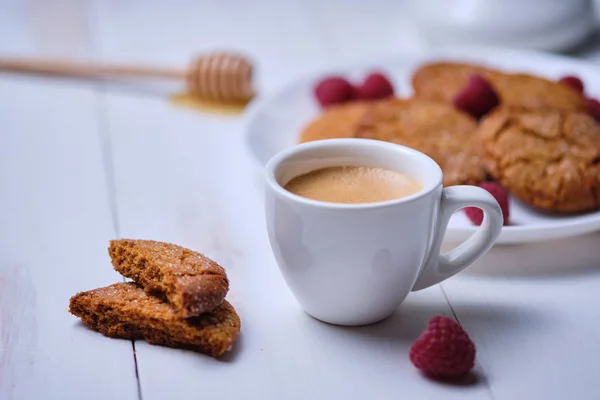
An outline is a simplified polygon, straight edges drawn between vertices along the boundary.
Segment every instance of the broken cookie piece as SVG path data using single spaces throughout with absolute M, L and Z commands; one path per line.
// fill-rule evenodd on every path
M 173 244 L 147 240 L 133 240 L 124 239 L 110 241 L 109 252 L 115 270 L 124 276 L 133 280 L 144 288 L 149 294 L 164 298 L 168 301 L 179 316 L 185 318 L 198 315 L 212 310 L 223 302 L 229 288 L 229 283 L 224 269 L 214 261 L 199 253 Z
M 70 299 L 69 311 L 81 319 L 83 323 L 93 330 L 98 331 L 109 337 L 133 340 L 142 339 L 152 344 L 187 349 L 207 354 L 214 357 L 219 357 L 229 350 L 237 339 L 240 329 L 240 320 L 233 306 L 225 300 L 212 312 L 186 319 L 181 319 L 176 310 L 167 303 L 147 294 L 141 287 L 134 283 L 117 283 L 106 287 L 78 293 Z

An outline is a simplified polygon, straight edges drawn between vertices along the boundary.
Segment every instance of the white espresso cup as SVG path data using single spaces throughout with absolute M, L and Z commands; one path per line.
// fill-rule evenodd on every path
M 365 325 L 380 321 L 391 315 L 410 292 L 423 289 L 441 282 L 474 263 L 490 249 L 499 235 L 503 224 L 502 212 L 497 202 L 486 190 L 473 186 L 442 187 L 442 170 L 437 163 L 424 154 L 406 147 L 386 142 L 364 139 L 329 139 L 297 145 L 274 156 L 266 165 L 266 220 L 269 239 L 276 261 L 289 288 L 306 313 L 321 321 L 339 325 Z M 318 169 L 334 166 L 360 166 L 377 167 L 404 173 L 420 183 L 422 190 L 406 197 L 382 202 L 350 204 L 315 201 L 289 192 L 284 187 L 292 178 Z M 485 215 L 483 223 L 466 242 L 446 254 L 440 254 L 440 249 L 449 220 L 455 211 L 468 205 L 482 209 Z

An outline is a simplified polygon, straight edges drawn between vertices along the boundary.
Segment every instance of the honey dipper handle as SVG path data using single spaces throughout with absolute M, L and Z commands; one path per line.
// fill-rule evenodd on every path
M 54 75 L 66 77 L 88 78 L 111 77 L 152 77 L 176 79 L 184 79 L 186 76 L 186 71 L 172 69 L 141 66 L 115 65 L 108 65 L 88 64 L 64 61 L 50 60 L 10 59 L 0 59 L 0 71 L 33 74 Z

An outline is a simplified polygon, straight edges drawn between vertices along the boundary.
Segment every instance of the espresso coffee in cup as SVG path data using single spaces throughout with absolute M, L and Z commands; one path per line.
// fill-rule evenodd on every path
M 309 199 L 334 203 L 371 203 L 397 199 L 411 195 L 422 190 L 422 186 L 416 181 L 404 173 L 382 168 L 363 166 L 334 166 L 315 170 L 298 176 L 292 179 L 285 185 L 285 189 L 295 194 Z

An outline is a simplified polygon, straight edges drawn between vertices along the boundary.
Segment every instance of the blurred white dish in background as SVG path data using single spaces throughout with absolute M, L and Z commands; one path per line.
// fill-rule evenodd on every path
M 420 34 L 428 41 L 433 44 L 488 45 L 559 51 L 566 50 L 577 45 L 590 35 L 595 27 L 594 2 L 591 0 L 406 0 L 409 12 Z
M 356 80 L 367 72 L 376 69 L 382 71 L 391 78 L 398 96 L 409 96 L 412 91 L 410 79 L 414 70 L 424 63 L 437 60 L 472 62 L 488 65 L 508 71 L 533 73 L 553 79 L 570 74 L 577 75 L 584 81 L 587 93 L 594 97 L 600 96 L 600 80 L 597 66 L 570 58 L 531 51 L 468 47 L 437 49 L 429 53 L 419 54 L 401 54 L 394 57 L 373 60 L 357 65 L 338 66 L 334 69 L 318 71 L 289 83 L 270 95 L 257 97 L 250 105 L 245 114 L 246 141 L 250 151 L 259 166 L 263 166 L 276 153 L 297 143 L 302 127 L 321 112 L 313 94 L 313 86 L 318 78 L 334 73 L 345 75 Z M 497 244 L 514 244 L 530 242 L 538 242 L 584 234 L 600 230 L 600 210 L 582 215 L 568 216 L 552 215 L 534 210 L 511 198 L 511 225 L 503 228 Z M 458 212 L 451 219 L 445 238 L 446 243 L 459 243 L 471 236 L 476 229 L 462 212 Z

